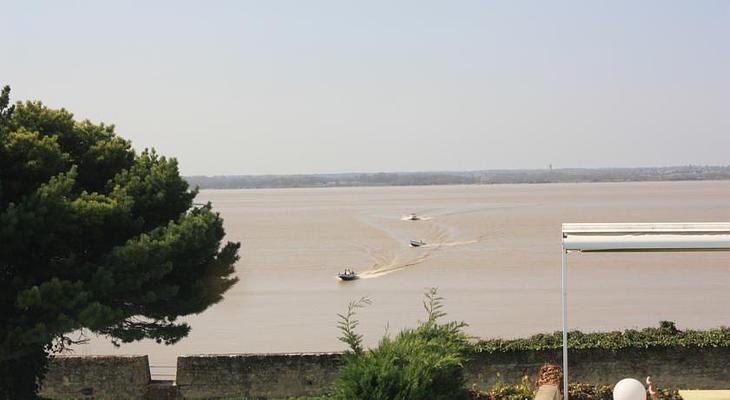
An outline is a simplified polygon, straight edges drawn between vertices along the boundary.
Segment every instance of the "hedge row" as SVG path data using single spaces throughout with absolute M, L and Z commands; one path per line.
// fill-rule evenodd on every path
M 670 348 L 676 347 L 695 348 L 711 348 L 730 347 L 730 328 L 724 327 L 708 330 L 687 330 L 681 331 L 677 329 L 674 322 L 668 321 L 661 321 L 659 327 L 647 328 L 640 330 L 633 330 L 587 333 L 576 331 L 570 331 L 568 335 L 569 349 L 600 349 L 611 350 L 634 349 Z M 476 343 L 475 351 L 489 353 L 562 349 L 562 332 L 558 331 L 551 334 L 538 334 L 527 338 L 515 339 L 496 339 L 482 340 Z

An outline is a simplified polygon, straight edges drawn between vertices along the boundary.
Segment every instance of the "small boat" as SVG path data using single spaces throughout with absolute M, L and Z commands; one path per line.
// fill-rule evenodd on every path
M 410 245 L 413 247 L 418 247 L 422 246 L 426 244 L 423 240 L 410 240 Z
M 343 272 L 338 274 L 338 278 L 343 281 L 350 281 L 358 279 L 358 276 L 356 272 L 348 269 L 344 269 L 346 270 Z
M 411 213 L 407 218 L 407 220 L 416 221 L 420 220 L 421 218 L 414 213 Z

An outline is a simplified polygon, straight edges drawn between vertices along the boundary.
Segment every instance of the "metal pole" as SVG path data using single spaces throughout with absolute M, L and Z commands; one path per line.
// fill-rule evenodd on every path
M 562 312 L 563 334 L 563 390 L 564 400 L 568 400 L 568 340 L 567 332 L 568 334 L 567 325 L 567 253 L 562 243 L 561 242 L 562 258 L 562 280 L 561 284 L 562 298 Z

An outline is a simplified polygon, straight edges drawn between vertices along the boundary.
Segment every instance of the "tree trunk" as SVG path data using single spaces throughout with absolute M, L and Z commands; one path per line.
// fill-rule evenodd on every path
M 23 350 L 20 356 L 11 358 L 4 355 L 0 355 L 0 400 L 32 400 L 39 399 L 37 393 L 48 366 L 48 359 L 49 355 L 45 347 L 41 346 L 36 348 L 28 348 Z

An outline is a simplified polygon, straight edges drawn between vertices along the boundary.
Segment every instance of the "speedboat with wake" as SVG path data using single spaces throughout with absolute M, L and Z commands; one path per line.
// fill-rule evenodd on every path
M 343 281 L 350 281 L 358 279 L 358 275 L 356 272 L 349 269 L 345 269 L 344 272 L 338 274 L 338 278 Z
M 410 246 L 413 247 L 420 247 L 425 245 L 426 243 L 422 240 L 410 240 Z
M 416 221 L 420 220 L 421 218 L 414 213 L 412 213 L 407 216 L 406 218 L 407 220 Z

